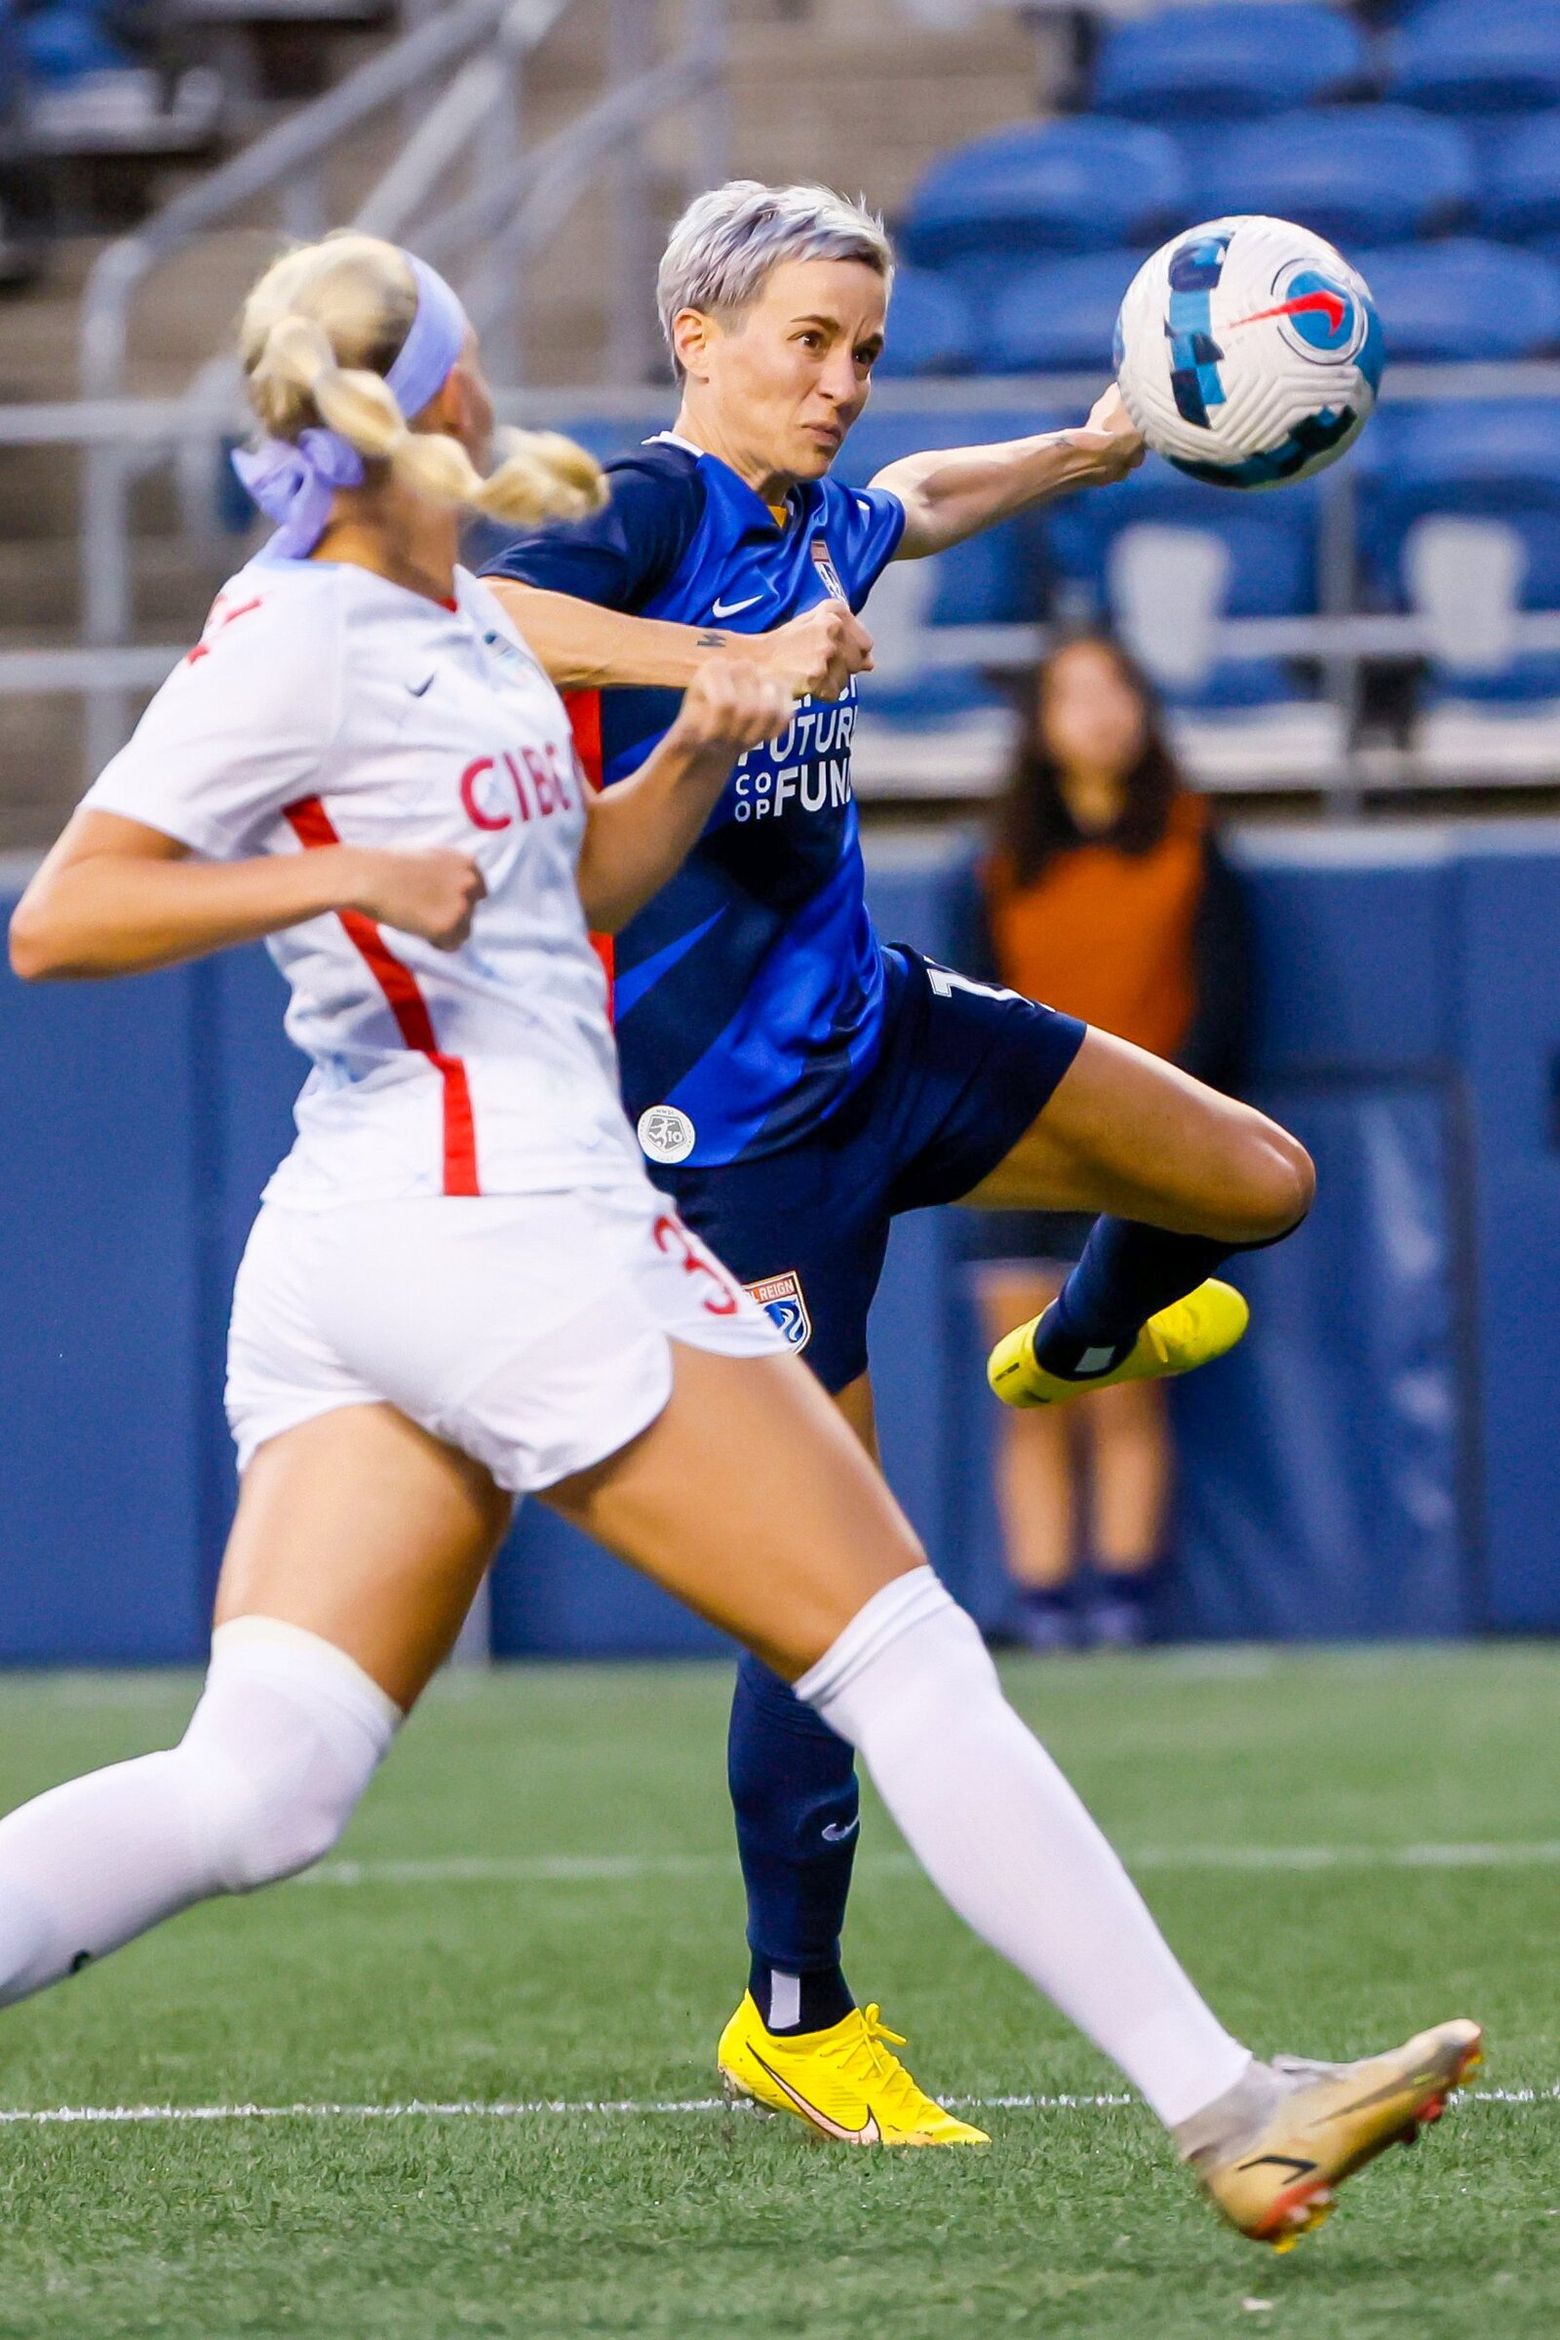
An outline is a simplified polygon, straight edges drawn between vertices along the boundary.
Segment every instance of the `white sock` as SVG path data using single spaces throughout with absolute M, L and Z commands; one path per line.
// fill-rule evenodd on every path
M 307 1867 L 334 1844 L 403 1719 L 399 1709 L 343 1651 L 301 1628 L 262 1618 L 242 1618 L 217 1629 L 203 1695 L 179 1746 L 113 1766 L 52 1789 L 0 1820 L 0 2005 L 20 1999 L 127 1942 L 168 1916 L 216 1893 L 244 1891 Z
M 896 1580 L 871 1599 L 795 1689 L 835 1730 L 857 1747 L 905 1838 L 945 1898 L 985 1941 L 1013 1963 L 1128 2076 L 1167 2128 L 1187 2119 L 1241 2079 L 1251 2057 L 1216 2021 L 1173 1956 L 1118 1858 L 1058 1768 L 1008 1705 L 975 1625 L 924 1566 Z

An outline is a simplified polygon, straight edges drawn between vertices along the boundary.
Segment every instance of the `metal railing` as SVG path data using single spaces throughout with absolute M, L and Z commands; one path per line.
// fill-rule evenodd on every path
M 1211 640 L 1220 660 L 1301 659 L 1321 664 L 1331 699 L 1351 719 L 1366 663 L 1431 657 L 1445 649 L 1429 619 L 1418 612 L 1370 612 L 1355 607 L 1351 473 L 1347 464 L 1322 476 L 1325 606 L 1315 615 L 1218 619 Z M 152 461 L 173 459 L 208 467 L 244 421 L 235 373 L 225 361 L 204 371 L 189 394 L 171 399 L 104 397 L 0 407 L 0 446 L 77 445 L 88 461 L 111 463 L 122 488 Z M 184 652 L 185 643 L 131 644 L 127 592 L 108 609 L 96 602 L 81 646 L 0 649 L 0 694 L 79 693 L 93 711 L 85 761 L 93 771 L 121 744 L 133 695 L 155 688 Z M 462 198 L 427 223 L 438 257 L 484 235 L 489 218 L 509 207 L 511 247 L 518 257 L 552 232 L 559 212 L 590 181 L 593 164 L 620 136 L 629 98 L 611 91 L 567 134 L 537 147 L 486 193 Z M 957 435 L 961 417 L 1087 410 L 1097 376 L 882 382 L 874 394 L 874 414 L 912 413 Z M 510 390 L 499 401 L 504 419 L 534 423 L 618 422 L 649 431 L 671 420 L 674 392 L 621 383 L 562 389 Z M 1396 367 L 1383 385 L 1385 403 L 1560 396 L 1560 364 Z M 926 625 L 898 649 L 900 669 L 1017 668 L 1031 660 L 1046 639 L 1043 626 Z M 1453 778 L 1426 770 L 1413 753 L 1351 746 L 1330 761 L 1293 772 L 1293 782 L 1333 795 L 1346 808 L 1360 791 Z M 87 561 L 128 559 L 128 499 L 106 511 L 89 507 L 83 539 Z M 1515 612 L 1508 621 L 1512 653 L 1560 653 L 1560 611 Z M 429 130 L 416 176 L 404 171 L 400 190 L 374 192 L 387 226 L 403 203 L 414 207 L 423 170 L 433 170 L 441 142 Z M 668 105 L 684 102 L 703 80 L 686 56 L 656 70 L 655 91 Z M 477 97 L 457 80 L 446 94 L 445 123 Z M 1511 770 L 1468 770 L 1466 780 L 1511 780 Z M 423 118 L 427 127 L 441 118 L 438 105 Z
M 523 374 L 521 261 L 554 234 L 574 202 L 607 170 L 614 190 L 615 314 L 641 323 L 620 328 L 613 354 L 621 365 L 645 371 L 645 279 L 626 282 L 625 256 L 636 255 L 646 229 L 646 134 L 667 114 L 702 99 L 698 131 L 686 144 L 690 190 L 720 166 L 727 0 L 685 0 L 685 39 L 670 59 L 650 62 L 646 0 L 611 0 L 611 54 L 606 92 L 555 137 L 528 147 L 521 128 L 524 62 L 563 15 L 571 0 L 455 0 L 414 23 L 377 56 L 164 206 L 144 227 L 110 245 L 95 263 L 83 295 L 79 335 L 80 427 L 50 435 L 84 449 L 80 552 L 83 653 L 20 651 L 0 655 L 0 689 L 52 687 L 10 678 L 53 671 L 55 688 L 84 689 L 87 705 L 86 763 L 96 770 L 118 746 L 153 658 L 126 647 L 133 628 L 132 493 L 137 479 L 173 457 L 187 515 L 211 509 L 224 440 L 242 427 L 233 360 L 219 357 L 200 369 L 181 400 L 127 401 L 123 395 L 134 301 L 148 277 L 201 238 L 270 202 L 284 234 L 310 237 L 326 228 L 325 168 L 346 137 L 389 113 L 418 111 L 403 148 L 355 210 L 351 225 L 418 246 L 454 277 L 484 335 L 491 364 L 510 381 Z M 39 444 L 40 409 L 0 409 L 0 444 Z M 463 171 L 468 191 L 453 205 L 445 198 L 451 177 Z

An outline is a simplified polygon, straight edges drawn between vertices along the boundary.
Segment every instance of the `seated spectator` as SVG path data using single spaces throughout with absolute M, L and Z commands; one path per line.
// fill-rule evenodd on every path
M 1149 686 L 1116 642 L 1087 634 L 1056 648 L 1025 687 L 1020 743 L 982 886 L 994 965 L 1001 980 L 1173 1061 L 1215 1086 L 1232 1089 L 1242 1069 L 1249 990 L 1246 936 L 1240 892 L 1216 845 L 1205 801 L 1187 789 L 1173 762 Z M 1021 1597 L 1021 1636 L 1034 1649 L 1134 1645 L 1146 1637 L 1148 1599 L 1165 1559 L 1172 1459 L 1164 1386 L 1145 1382 L 1097 1392 L 1064 1409 L 999 1413 L 998 1494 L 1010 1570 Z M 1066 1215 L 1003 1213 L 980 1221 L 980 1298 L 989 1342 L 1048 1304 L 1079 1255 L 1090 1221 Z M 1093 1563 L 1089 1605 L 1078 1598 L 1083 1558 Z

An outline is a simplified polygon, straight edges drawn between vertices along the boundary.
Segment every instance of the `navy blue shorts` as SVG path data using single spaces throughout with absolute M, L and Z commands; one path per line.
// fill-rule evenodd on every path
M 1083 1042 L 1082 1022 L 1009 992 L 966 985 L 902 945 L 885 948 L 886 1020 L 880 1053 L 872 1072 L 805 1142 L 750 1161 L 709 1168 L 649 1165 L 654 1182 L 673 1196 L 684 1219 L 756 1295 L 831 1392 L 841 1389 L 867 1371 L 867 1315 L 883 1269 L 891 1221 L 897 1213 L 961 1200 L 1001 1162 L 1045 1106 Z

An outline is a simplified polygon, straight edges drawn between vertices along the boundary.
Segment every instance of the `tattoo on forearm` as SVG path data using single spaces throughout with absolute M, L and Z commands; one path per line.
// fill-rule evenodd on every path
M 703 648 L 724 648 L 728 646 L 728 637 L 718 631 L 706 629 L 698 634 L 695 646 Z

